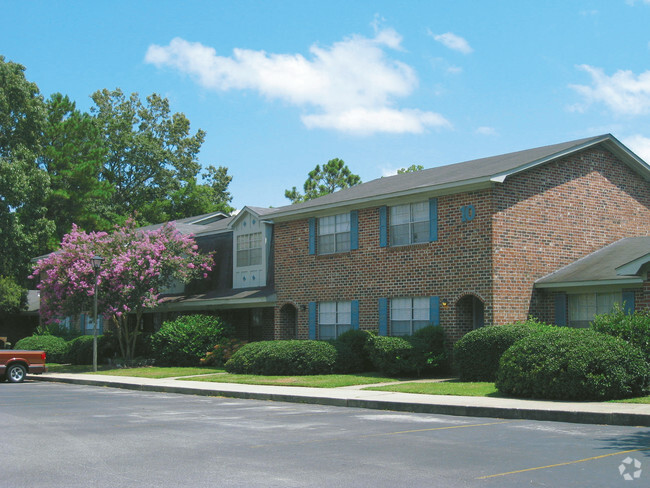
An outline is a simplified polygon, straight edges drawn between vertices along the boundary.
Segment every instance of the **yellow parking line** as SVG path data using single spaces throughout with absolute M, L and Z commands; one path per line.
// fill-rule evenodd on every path
M 578 460 L 544 466 L 530 468 L 508 472 L 491 475 L 484 476 L 476 478 L 478 480 L 482 479 L 486 479 L 504 476 L 526 472 L 537 470 L 546 469 L 580 463 L 604 458 L 619 455 L 635 452 L 650 450 L 650 448 L 642 448 L 640 449 L 635 449 L 602 455 Z

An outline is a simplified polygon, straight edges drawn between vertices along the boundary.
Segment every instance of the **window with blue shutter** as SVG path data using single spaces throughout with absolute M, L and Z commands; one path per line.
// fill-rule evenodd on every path
M 433 242 L 438 240 L 438 202 L 437 198 L 431 198 L 429 201 L 429 241 Z
M 380 247 L 387 247 L 388 243 L 388 210 L 386 206 L 379 207 L 379 223 L 380 243 Z
M 309 330 L 309 340 L 316 340 L 316 334 L 317 312 L 317 302 L 309 302 L 309 316 L 308 320 Z
M 357 330 L 359 329 L 359 300 L 352 300 L 351 303 L 351 321 L 352 329 Z
M 625 314 L 629 315 L 634 313 L 635 307 L 635 295 L 633 291 L 627 291 L 622 293 L 622 297 L 624 310 Z
M 350 211 L 350 250 L 357 250 L 359 247 L 358 224 L 358 211 Z
M 559 293 L 555 295 L 555 324 L 559 326 L 567 326 L 567 297 L 565 293 Z
M 430 296 L 430 315 L 429 319 L 431 324 L 436 326 L 440 326 L 440 300 L 438 296 Z
M 379 298 L 378 302 L 379 322 L 379 330 L 378 332 L 380 336 L 388 336 L 388 298 Z
M 310 218 L 308 222 L 309 226 L 309 254 L 312 255 L 316 253 L 316 218 Z

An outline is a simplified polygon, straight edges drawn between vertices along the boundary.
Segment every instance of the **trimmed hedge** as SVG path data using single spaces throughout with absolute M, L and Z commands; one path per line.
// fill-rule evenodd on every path
M 76 338 L 68 342 L 68 349 L 65 358 L 66 362 L 73 364 L 82 365 L 92 364 L 93 348 L 93 335 L 84 335 Z M 98 363 L 104 363 L 109 358 L 114 357 L 119 348 L 116 338 L 111 334 L 106 334 L 97 336 L 97 353 Z
M 534 319 L 530 319 L 524 322 L 518 322 L 513 324 L 485 326 L 465 334 L 454 346 L 454 363 L 461 381 L 495 381 L 499 365 L 499 361 L 503 353 L 517 341 L 532 334 L 553 327 L 542 323 Z
M 15 346 L 15 349 L 24 350 L 42 350 L 46 352 L 47 356 L 46 362 L 60 363 L 64 362 L 68 347 L 66 341 L 62 338 L 50 335 L 33 335 L 35 336 L 26 337 L 18 341 Z
M 445 338 L 443 328 L 435 326 L 429 326 L 419 330 L 412 336 L 399 337 L 371 336 L 365 347 L 369 357 L 374 367 L 383 374 L 391 376 L 418 376 L 434 374 L 444 369 L 447 364 L 447 356 L 445 346 Z
M 164 322 L 160 330 L 151 336 L 151 345 L 152 355 L 157 364 L 168 366 L 198 366 L 202 358 L 218 344 L 223 340 L 231 337 L 233 333 L 233 328 L 222 321 L 219 317 L 206 315 L 188 315 L 180 317 L 173 321 Z
M 496 387 L 501 393 L 517 397 L 557 400 L 606 400 L 644 395 L 650 383 L 650 369 L 640 349 L 620 339 L 586 329 L 554 328 L 522 339 L 509 348 L 502 356 L 497 374 Z
M 620 338 L 640 348 L 645 353 L 646 361 L 650 363 L 650 311 L 637 311 L 631 314 L 626 314 L 621 307 L 617 305 L 611 313 L 598 315 L 594 319 L 592 326 L 593 330 L 609 335 Z
M 285 341 L 268 341 L 249 343 L 240 348 L 225 364 L 225 368 L 229 373 L 244 374 L 275 375 L 305 375 L 328 374 L 332 373 L 337 357 L 336 348 L 330 343 L 324 341 L 304 340 L 287 340 Z
M 337 355 L 335 367 L 335 372 L 344 374 L 364 372 L 372 370 L 372 364 L 365 348 L 366 344 L 371 337 L 371 332 L 360 330 L 350 330 L 340 335 L 339 337 L 331 342 L 337 350 Z

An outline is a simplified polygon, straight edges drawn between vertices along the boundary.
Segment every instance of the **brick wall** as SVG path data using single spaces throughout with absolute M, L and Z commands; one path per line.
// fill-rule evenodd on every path
M 308 338 L 308 302 L 359 300 L 360 329 L 378 329 L 378 298 L 438 296 L 449 305 L 440 309 L 441 323 L 454 342 L 472 328 L 470 304 L 472 294 L 484 303 L 485 324 L 501 324 L 524 319 L 531 314 L 550 322 L 554 320 L 553 292 L 535 292 L 533 285 L 535 280 L 623 237 L 650 235 L 650 185 L 606 150 L 595 148 L 515 175 L 490 189 L 438 197 L 438 242 L 382 249 L 379 245 L 379 207 L 359 209 L 359 249 L 346 253 L 322 256 L 308 254 L 308 219 L 275 223 L 275 266 L 277 301 L 275 317 L 275 337 L 286 335 L 287 326 L 278 312 L 288 303 L 296 308 L 297 338 Z M 462 222 L 461 207 L 473 204 L 477 215 L 472 221 Z
M 280 321 L 282 307 L 289 303 L 297 308 L 297 338 L 308 338 L 308 312 L 306 307 L 309 302 L 359 300 L 360 329 L 378 329 L 378 298 L 438 296 L 448 302 L 449 306 L 440 308 L 441 324 L 455 340 L 466 332 L 455 327 L 457 311 L 455 305 L 460 298 L 472 294 L 485 301 L 485 320 L 490 323 L 492 310 L 490 297 L 491 277 L 491 254 L 490 250 L 492 198 L 490 190 L 438 197 L 438 242 L 398 247 L 379 247 L 379 207 L 359 209 L 359 249 L 345 253 L 321 256 L 308 254 L 308 219 L 275 223 L 275 267 L 277 302 L 276 309 L 276 337 L 282 337 L 287 325 Z M 461 206 L 473 204 L 477 215 L 470 222 L 461 222 Z
M 535 280 L 624 237 L 650 235 L 650 185 L 637 174 L 606 150 L 594 148 L 508 178 L 494 189 L 495 213 L 492 229 L 494 242 L 494 323 L 500 324 L 523 319 L 532 314 L 553 322 L 552 293 L 533 291 L 533 284 Z

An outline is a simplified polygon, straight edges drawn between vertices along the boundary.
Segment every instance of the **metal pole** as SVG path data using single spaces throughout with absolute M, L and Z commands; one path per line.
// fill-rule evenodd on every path
M 98 274 L 96 268 L 95 272 L 94 295 L 94 306 L 93 341 L 93 372 L 97 372 L 97 330 L 98 332 L 97 323 L 97 282 Z

